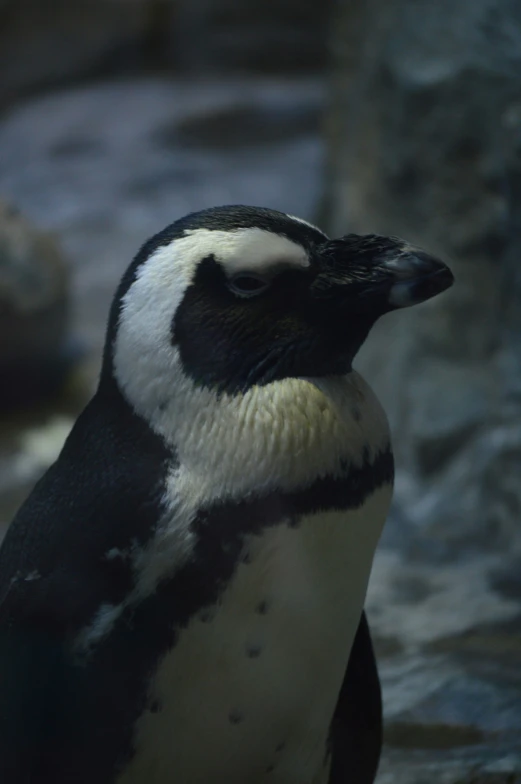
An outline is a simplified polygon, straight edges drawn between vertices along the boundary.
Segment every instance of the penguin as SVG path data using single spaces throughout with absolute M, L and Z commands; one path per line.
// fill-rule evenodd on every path
M 385 410 L 351 363 L 376 320 L 389 311 L 423 302 L 449 288 L 454 278 L 443 262 L 397 237 L 347 235 L 335 241 L 307 221 L 267 208 L 228 206 L 203 210 L 178 220 L 144 244 L 122 278 L 111 307 L 98 389 L 76 422 L 58 458 L 35 487 L 11 523 L 0 551 L 0 781 L 16 784 L 370 784 L 376 775 L 382 739 L 382 710 L 379 680 L 364 603 L 374 553 L 392 496 L 393 456 Z

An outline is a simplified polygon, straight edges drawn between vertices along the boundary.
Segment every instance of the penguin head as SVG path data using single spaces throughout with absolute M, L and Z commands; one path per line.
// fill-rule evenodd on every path
M 160 404 L 176 386 L 188 379 L 194 385 L 233 395 L 257 386 L 292 377 L 319 377 L 349 373 L 353 359 L 377 318 L 392 310 L 420 303 L 450 287 L 453 275 L 441 261 L 398 238 L 375 235 L 362 236 L 351 234 L 332 241 L 315 226 L 292 216 L 272 210 L 229 205 L 192 214 L 166 228 L 143 246 L 124 276 L 115 297 L 109 323 L 102 378 L 114 377 L 119 387 L 133 396 L 147 396 L 148 407 Z

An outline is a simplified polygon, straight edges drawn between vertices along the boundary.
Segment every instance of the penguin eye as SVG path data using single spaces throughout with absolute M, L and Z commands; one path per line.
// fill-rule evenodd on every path
M 240 273 L 231 278 L 228 284 L 231 291 L 239 297 L 245 298 L 257 296 L 267 290 L 271 284 L 271 281 L 257 275 L 250 273 Z

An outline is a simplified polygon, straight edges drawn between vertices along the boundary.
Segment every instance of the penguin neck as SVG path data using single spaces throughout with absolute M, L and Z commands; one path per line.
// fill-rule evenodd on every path
M 319 477 L 340 475 L 348 462 L 358 467 L 367 462 L 371 463 L 378 454 L 388 448 L 390 439 L 386 416 L 371 389 L 357 372 L 353 371 L 347 375 L 317 379 L 284 379 L 234 395 L 218 394 L 210 389 L 198 387 L 180 371 L 177 375 L 175 383 L 156 405 L 144 405 L 134 404 L 133 408 L 166 443 L 177 456 L 176 482 L 188 481 L 192 488 L 192 493 L 199 498 L 240 498 L 249 493 L 272 489 L 289 490 L 306 485 Z

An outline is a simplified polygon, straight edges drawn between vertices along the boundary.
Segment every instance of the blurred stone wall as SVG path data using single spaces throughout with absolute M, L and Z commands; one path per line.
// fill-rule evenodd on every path
M 77 79 L 95 75 L 114 64 L 126 65 L 139 58 L 139 46 L 146 27 L 146 0 L 0 0 L 0 103 L 4 104 L 24 93 L 52 85 L 70 82 Z
M 268 72 L 288 72 L 316 70 L 325 65 L 329 15 L 333 0 L 239 0 L 185 0 L 178 3 L 178 25 L 183 34 L 179 42 L 180 55 L 182 63 L 199 71 L 217 67 L 221 69 L 253 69 Z
M 397 497 L 428 536 L 431 547 L 447 554 L 476 547 L 521 550 L 521 232 L 521 2 L 515 0 L 342 0 L 337 5 L 334 32 L 333 100 L 328 123 L 329 145 L 328 178 L 323 210 L 332 233 L 359 232 L 394 233 L 421 244 L 450 262 L 456 277 L 456 286 L 447 294 L 409 312 L 385 317 L 358 363 L 374 383 L 392 419 L 400 468 Z
M 328 18 L 332 0 L 185 0 L 0 0 L 0 107 L 22 94 L 41 88 L 103 75 L 162 69 L 197 72 L 208 76 L 215 72 L 232 69 L 272 72 L 318 70 L 326 61 Z

